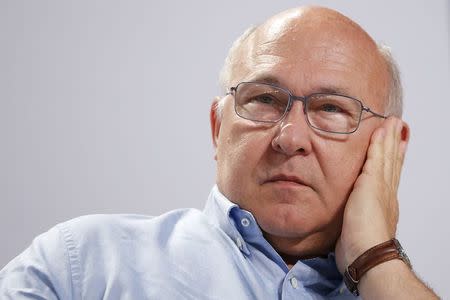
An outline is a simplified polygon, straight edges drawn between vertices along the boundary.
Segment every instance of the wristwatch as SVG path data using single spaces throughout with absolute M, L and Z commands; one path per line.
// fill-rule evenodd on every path
M 402 259 L 411 269 L 411 263 L 400 243 L 397 239 L 394 238 L 383 243 L 376 245 L 365 252 L 360 256 L 351 264 L 347 267 L 344 273 L 344 281 L 350 292 L 356 296 L 359 296 L 359 292 L 357 286 L 362 276 L 369 270 L 379 264 L 394 259 Z

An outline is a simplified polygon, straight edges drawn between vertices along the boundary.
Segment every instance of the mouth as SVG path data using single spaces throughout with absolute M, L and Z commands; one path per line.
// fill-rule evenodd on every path
M 265 183 L 279 184 L 283 185 L 292 186 L 308 186 L 299 177 L 290 175 L 279 174 L 269 178 L 269 179 L 264 182 Z

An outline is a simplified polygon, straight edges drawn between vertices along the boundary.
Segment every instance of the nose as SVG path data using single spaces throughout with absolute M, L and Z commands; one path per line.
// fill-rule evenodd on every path
M 287 113 L 283 120 L 280 121 L 277 132 L 272 141 L 272 146 L 274 150 L 289 156 L 295 155 L 297 154 L 306 155 L 311 152 L 311 131 L 312 131 L 307 122 L 306 116 L 303 109 L 303 105 L 302 101 L 294 101 L 291 108 Z

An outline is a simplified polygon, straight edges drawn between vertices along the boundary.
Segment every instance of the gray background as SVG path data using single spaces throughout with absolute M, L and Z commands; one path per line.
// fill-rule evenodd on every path
M 233 40 L 246 28 L 283 9 L 308 3 L 304 1 L 166 1 L 0 1 L 0 235 L 2 239 L 0 251 L 0 268 L 27 246 L 35 236 L 59 222 L 84 214 L 129 212 L 155 215 L 179 207 L 202 207 L 213 183 L 215 166 L 210 138 L 208 113 L 211 99 L 219 93 L 217 75 L 227 51 Z M 449 1 L 356 1 L 320 1 L 316 3 L 336 8 L 360 23 L 374 38 L 391 46 L 403 73 L 406 105 L 404 118 L 410 123 L 412 134 L 400 191 L 401 213 L 398 236 L 408 251 L 417 272 L 444 298 L 450 298 L 448 279 L 450 245 L 449 232 L 450 138 L 449 45 Z

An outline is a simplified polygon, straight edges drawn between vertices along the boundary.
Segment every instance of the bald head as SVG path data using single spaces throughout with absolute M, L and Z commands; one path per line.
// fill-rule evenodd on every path
M 387 47 L 379 46 L 359 25 L 340 13 L 327 8 L 310 6 L 287 10 L 272 17 L 257 27 L 253 27 L 246 31 L 233 45 L 226 60 L 221 76 L 222 87 L 226 90 L 239 82 L 257 78 L 259 72 L 266 72 L 263 66 L 269 68 L 278 64 L 283 61 L 283 67 L 315 71 L 311 65 L 319 66 L 321 61 L 324 67 L 332 69 L 343 65 L 348 66 L 349 71 L 358 73 L 361 78 L 361 89 L 372 92 L 372 97 L 377 99 L 382 105 L 382 113 L 401 116 L 401 87 L 397 68 Z M 308 84 L 310 74 L 305 73 L 299 80 L 298 85 Z M 361 92 L 358 98 L 368 97 Z

